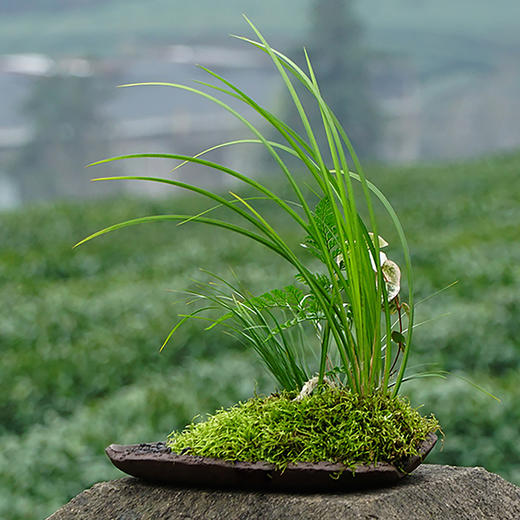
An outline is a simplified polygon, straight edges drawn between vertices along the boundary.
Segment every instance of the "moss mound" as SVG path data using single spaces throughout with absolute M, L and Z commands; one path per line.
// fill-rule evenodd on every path
M 203 422 L 189 424 L 183 431 L 170 434 L 167 443 L 173 452 L 230 460 L 251 461 L 267 461 L 282 469 L 292 462 L 340 462 L 352 468 L 358 465 L 382 462 L 397 463 L 399 459 L 417 454 L 417 446 L 431 432 L 438 431 L 439 425 L 435 417 L 422 417 L 405 398 L 398 397 L 394 399 L 380 395 L 362 397 L 336 388 L 331 388 L 294 402 L 294 394 L 282 393 L 262 398 L 256 397 L 227 409 L 220 410 Z

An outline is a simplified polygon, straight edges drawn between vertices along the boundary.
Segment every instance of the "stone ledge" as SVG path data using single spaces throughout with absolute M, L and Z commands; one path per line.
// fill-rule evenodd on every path
M 81 493 L 51 516 L 47 520 L 106 520 L 197 519 L 211 520 L 274 519 L 317 519 L 322 520 L 346 518 L 353 520 L 369 519 L 392 520 L 452 519 L 485 520 L 520 520 L 520 488 L 479 467 L 469 468 L 424 464 L 394 487 L 373 490 L 328 494 L 298 494 L 216 490 L 202 490 L 152 485 L 131 477 L 97 484 Z

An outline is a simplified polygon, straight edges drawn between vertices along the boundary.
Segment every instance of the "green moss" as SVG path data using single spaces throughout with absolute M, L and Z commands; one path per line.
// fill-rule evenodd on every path
M 203 422 L 189 424 L 182 432 L 173 432 L 168 439 L 168 445 L 173 451 L 228 460 L 255 461 L 263 460 L 274 464 L 282 469 L 292 462 L 316 462 L 320 461 L 341 462 L 351 467 L 379 462 L 397 462 L 400 458 L 417 454 L 417 446 L 429 433 L 440 429 L 435 417 L 424 418 L 402 397 L 393 399 L 380 395 L 363 397 L 335 388 L 331 388 L 294 402 L 290 393 L 276 394 L 265 398 L 256 397 L 227 409 L 220 410 Z

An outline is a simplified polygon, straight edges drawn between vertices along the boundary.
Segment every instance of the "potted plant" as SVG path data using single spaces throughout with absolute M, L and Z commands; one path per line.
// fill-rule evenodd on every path
M 113 445 L 106 449 L 113 462 L 128 473 L 154 480 L 189 483 L 278 487 L 288 489 L 314 489 L 395 481 L 415 468 L 434 445 L 439 426 L 434 417 L 424 418 L 399 394 L 405 373 L 412 342 L 414 308 L 412 271 L 407 241 L 396 213 L 383 193 L 367 179 L 344 129 L 322 97 L 311 63 L 306 53 L 307 72 L 271 46 L 246 17 L 258 40 L 238 38 L 267 54 L 278 71 L 299 114 L 304 131 L 302 135 L 217 73 L 203 67 L 216 83 L 204 83 L 210 92 L 183 85 L 166 83 L 139 84 L 172 87 L 194 93 L 213 102 L 237 118 L 253 135 L 249 138 L 223 143 L 190 157 L 178 154 L 135 154 L 106 159 L 93 164 L 137 157 L 166 158 L 203 165 L 240 182 L 251 193 L 226 196 L 178 180 L 140 176 L 109 177 L 95 180 L 129 179 L 163 183 L 199 194 L 213 203 L 208 211 L 192 215 L 155 215 L 119 223 L 90 235 L 77 245 L 114 230 L 142 223 L 168 221 L 202 223 L 247 237 L 289 263 L 294 270 L 295 282 L 256 296 L 216 275 L 212 283 L 200 285 L 190 293 L 203 305 L 181 317 L 166 339 L 163 348 L 182 323 L 212 311 L 209 329 L 216 325 L 227 327 L 257 352 L 277 382 L 277 391 L 268 397 L 256 397 L 171 434 L 166 442 L 128 446 Z M 211 149 L 257 142 L 274 159 L 293 197 L 289 201 L 265 183 L 203 157 Z M 380 202 L 398 235 L 408 291 L 406 298 L 401 296 L 401 268 L 384 253 L 389 245 L 379 234 L 373 200 Z M 291 247 L 260 205 L 272 204 L 300 231 L 303 247 Z M 294 83 L 307 90 L 320 110 L 327 146 L 320 147 Z M 212 93 L 222 94 L 254 110 L 279 137 L 267 139 L 246 117 Z M 286 157 L 297 160 L 306 174 L 302 179 L 288 163 Z M 226 210 L 229 218 L 214 217 L 213 209 Z

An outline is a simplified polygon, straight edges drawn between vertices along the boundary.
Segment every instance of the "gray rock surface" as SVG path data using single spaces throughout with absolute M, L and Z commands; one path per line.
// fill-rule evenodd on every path
M 47 520 L 86 520 L 219 519 L 231 520 L 240 519 L 344 519 L 418 520 L 427 519 L 520 520 L 520 488 L 479 467 L 471 468 L 431 465 L 422 465 L 412 474 L 393 487 L 382 489 L 329 494 L 298 494 L 210 490 L 201 490 L 153 485 L 130 477 L 97 484 L 80 494 L 51 516 Z

